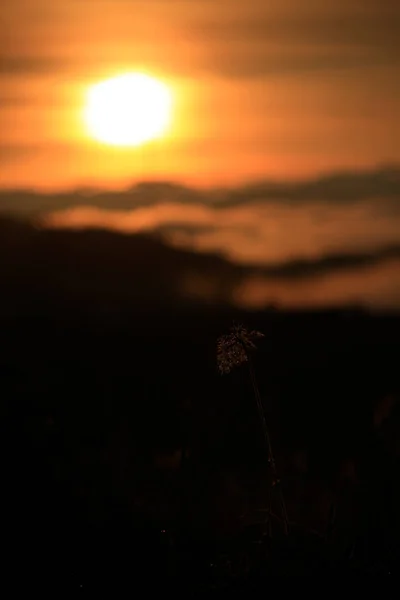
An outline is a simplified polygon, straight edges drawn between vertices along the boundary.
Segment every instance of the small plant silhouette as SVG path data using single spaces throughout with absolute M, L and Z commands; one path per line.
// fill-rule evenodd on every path
M 255 342 L 264 337 L 264 334 L 255 330 L 250 331 L 241 324 L 234 323 L 229 333 L 219 337 L 217 341 L 217 362 L 218 368 L 221 374 L 228 374 L 234 369 L 244 364 L 248 366 L 249 373 L 260 419 L 267 447 L 268 455 L 268 463 L 271 470 L 272 478 L 272 486 L 278 490 L 284 527 L 284 531 L 287 536 L 288 532 L 288 516 L 282 490 L 280 484 L 269 432 L 266 420 L 262 401 L 255 373 L 251 352 L 257 349 Z M 271 507 L 271 497 L 269 503 L 269 513 L 272 514 Z

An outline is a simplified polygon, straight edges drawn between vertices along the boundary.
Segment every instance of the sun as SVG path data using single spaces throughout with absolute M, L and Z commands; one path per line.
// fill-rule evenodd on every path
M 163 135 L 166 131 L 170 123 L 172 98 L 169 88 L 162 82 L 148 75 L 140 73 L 130 73 L 111 78 L 100 82 L 90 87 L 87 94 L 84 115 L 89 134 L 96 140 L 105 144 L 124 147 L 133 146 L 138 146 Z

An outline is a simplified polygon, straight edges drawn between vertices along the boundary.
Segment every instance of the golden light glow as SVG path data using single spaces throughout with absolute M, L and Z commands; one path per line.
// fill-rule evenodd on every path
M 92 86 L 88 91 L 85 112 L 85 121 L 90 135 L 99 142 L 114 146 L 138 146 L 146 142 L 159 137 L 165 133 L 170 123 L 172 99 L 170 91 L 166 85 L 154 78 L 142 73 L 132 73 L 118 76 L 101 82 Z

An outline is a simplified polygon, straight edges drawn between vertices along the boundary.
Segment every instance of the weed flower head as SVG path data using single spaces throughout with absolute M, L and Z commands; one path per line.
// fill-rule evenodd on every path
M 240 324 L 235 324 L 228 334 L 220 336 L 217 341 L 217 362 L 218 368 L 221 374 L 228 374 L 236 367 L 241 365 L 249 360 L 249 351 L 256 349 L 255 341 L 265 336 L 260 331 L 250 331 Z

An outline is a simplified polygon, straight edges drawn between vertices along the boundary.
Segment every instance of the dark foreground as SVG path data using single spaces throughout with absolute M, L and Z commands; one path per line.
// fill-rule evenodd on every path
M 160 262 L 160 256 L 185 269 L 179 254 L 142 240 L 110 239 L 123 247 L 115 260 L 110 248 L 99 255 L 99 234 L 75 235 L 6 229 L 0 240 L 3 250 L 0 256 L 0 320 L 1 526 L 2 576 L 17 586 L 66 589 L 137 589 L 139 579 L 149 589 L 181 586 L 191 590 L 230 585 L 257 586 L 268 575 L 368 574 L 397 574 L 399 561 L 400 452 L 399 397 L 400 317 L 395 315 L 373 315 L 354 309 L 289 313 L 273 310 L 253 313 L 230 309 L 224 301 L 209 304 L 177 296 L 178 282 Z M 230 328 L 233 319 L 266 334 L 254 356 L 255 371 L 270 431 L 291 526 L 289 538 L 283 537 L 276 497 L 272 504 L 273 519 L 272 536 L 266 534 L 265 518 L 271 484 L 266 451 L 246 365 L 223 377 L 216 369 L 216 339 Z M 212 276 L 215 261 L 201 258 L 201 269 Z
M 178 322 L 153 319 L 150 333 L 145 321 L 123 328 L 54 321 L 36 319 L 2 323 L 2 431 L 3 481 L 2 544 L 5 551 L 4 572 L 12 578 L 23 572 L 33 586 L 135 589 L 139 579 L 150 588 L 170 585 L 199 590 L 231 585 L 260 586 L 267 575 L 318 575 L 324 573 L 343 575 L 396 574 L 399 562 L 399 438 L 397 361 L 399 338 L 399 319 L 333 311 L 325 314 L 276 314 L 241 315 L 249 324 L 270 334 L 256 356 L 256 368 L 268 416 L 292 526 L 289 538 L 284 538 L 279 520 L 274 523 L 271 540 L 260 525 L 269 487 L 265 451 L 245 367 L 223 378 L 215 370 L 215 338 L 230 325 L 232 315 L 202 314 Z

